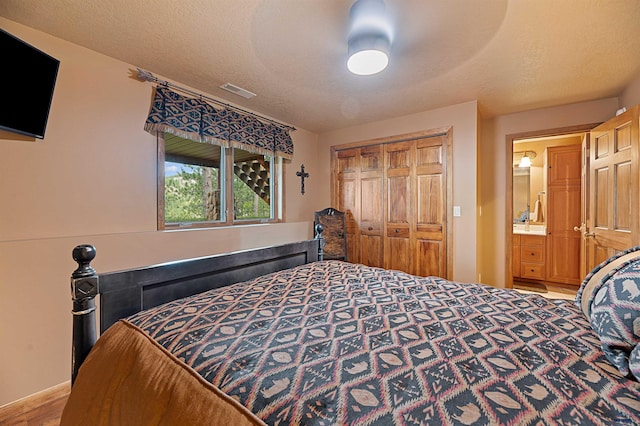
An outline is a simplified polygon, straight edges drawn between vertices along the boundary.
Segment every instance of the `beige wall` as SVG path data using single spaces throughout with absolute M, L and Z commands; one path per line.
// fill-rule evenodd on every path
M 640 103 L 640 72 L 637 77 L 629 83 L 623 92 L 620 97 L 620 107 L 625 107 L 628 109 Z
M 478 249 L 483 251 L 483 262 L 479 267 L 479 271 L 482 275 L 482 282 L 500 287 L 505 287 L 506 227 L 510 222 L 506 216 L 506 176 L 511 173 L 511 159 L 506 160 L 506 135 L 601 122 L 613 117 L 618 106 L 618 98 L 605 99 L 500 116 L 483 121 L 482 139 L 479 150 L 483 160 L 481 181 L 482 215 L 479 225 L 483 237 L 479 241 Z
M 94 264 L 98 271 L 114 270 L 177 259 L 295 241 L 312 237 L 313 212 L 327 203 L 317 197 L 324 185 L 317 160 L 317 136 L 302 129 L 292 132 L 296 153 L 285 174 L 286 223 L 227 228 L 157 232 L 156 227 L 156 140 L 142 129 L 150 106 L 153 85 L 130 78 L 130 70 L 135 67 L 0 18 L 0 27 L 59 59 L 61 63 L 45 139 L 36 140 L 5 132 L 0 133 L 0 336 L 1 357 L 0 372 L 0 406 L 68 380 L 70 375 L 71 315 L 69 277 L 75 266 L 71 258 L 71 249 L 79 243 L 92 243 L 98 248 Z M 310 175 L 304 196 L 300 194 L 300 180 L 294 174 L 303 162 Z
M 319 162 L 324 165 L 322 179 L 330 182 L 330 146 L 446 127 L 451 127 L 453 138 L 453 205 L 461 207 L 461 216 L 453 218 L 453 278 L 460 281 L 476 281 L 476 209 L 477 203 L 476 192 L 476 162 L 478 115 L 476 101 L 452 106 L 348 128 L 321 134 L 319 138 Z M 322 199 L 330 200 L 330 186 L 322 187 Z
M 509 134 L 603 121 L 614 115 L 619 101 L 615 98 L 501 116 L 481 121 L 475 101 L 316 135 L 301 129 L 293 133 L 296 154 L 285 175 L 286 224 L 156 232 L 156 146 L 154 138 L 142 130 L 151 99 L 152 85 L 128 78 L 134 67 L 0 18 L 0 26 L 62 61 L 45 140 L 34 140 L 0 132 L 0 346 L 2 350 L 0 369 L 0 406 L 69 379 L 71 330 L 69 276 L 74 267 L 70 250 L 78 243 L 95 243 L 98 253 L 94 266 L 101 272 L 176 259 L 292 241 L 311 237 L 312 212 L 330 205 L 330 146 L 450 126 L 453 134 L 453 204 L 460 206 L 462 215 L 453 219 L 453 278 L 460 281 L 480 281 L 499 286 L 504 286 L 506 183 L 505 137 Z M 622 95 L 622 105 L 640 104 L 640 75 Z M 294 175 L 302 163 L 310 174 L 304 196 L 300 195 L 300 180 Z

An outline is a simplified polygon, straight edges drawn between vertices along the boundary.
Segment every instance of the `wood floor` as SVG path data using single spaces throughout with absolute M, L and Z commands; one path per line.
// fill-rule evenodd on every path
M 574 300 L 577 292 L 576 290 L 559 287 L 556 287 L 549 285 L 538 284 L 529 282 L 523 282 L 516 280 L 514 280 L 513 286 L 515 290 L 524 293 L 534 293 L 552 299 L 559 299 Z
M 0 407 L 0 426 L 56 426 L 60 424 L 60 418 L 70 390 L 70 382 L 64 383 L 7 405 Z
M 535 291 L 531 291 L 527 290 L 519 289 L 516 288 L 516 291 L 527 294 L 538 294 L 543 297 L 551 299 L 557 299 L 574 300 L 576 295 L 574 292 L 573 294 L 562 292 L 548 291 L 543 293 Z

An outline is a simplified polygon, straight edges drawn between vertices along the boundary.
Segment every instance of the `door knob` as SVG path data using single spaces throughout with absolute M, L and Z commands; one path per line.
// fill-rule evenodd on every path
M 578 227 L 579 226 L 574 226 L 573 229 L 574 231 L 579 232 L 583 232 L 586 227 L 585 223 L 583 223 Z

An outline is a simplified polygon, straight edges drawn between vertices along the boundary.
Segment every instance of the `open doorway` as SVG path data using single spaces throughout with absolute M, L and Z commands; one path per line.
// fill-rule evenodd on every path
M 508 135 L 506 140 L 508 165 L 507 188 L 507 227 L 506 234 L 507 262 L 505 274 L 507 287 L 542 292 L 554 291 L 575 294 L 581 281 L 581 247 L 580 228 L 585 212 L 583 169 L 583 159 L 588 133 L 596 124 Z

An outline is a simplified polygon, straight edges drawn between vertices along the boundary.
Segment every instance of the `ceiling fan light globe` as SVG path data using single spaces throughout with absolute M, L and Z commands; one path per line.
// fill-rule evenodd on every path
M 363 50 L 353 53 L 349 58 L 347 64 L 348 69 L 353 73 L 359 75 L 372 75 L 380 72 L 386 68 L 389 62 L 388 55 L 383 51 L 372 49 Z

